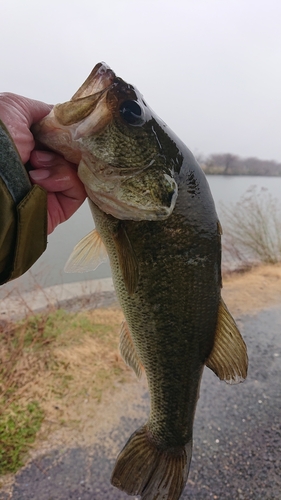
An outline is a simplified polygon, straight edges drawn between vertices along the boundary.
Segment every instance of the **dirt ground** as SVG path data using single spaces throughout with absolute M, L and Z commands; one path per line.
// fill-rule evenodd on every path
M 253 314 L 262 309 L 276 305 L 281 304 L 281 263 L 274 265 L 268 265 L 258 266 L 250 270 L 243 273 L 232 273 L 224 276 L 222 295 L 230 311 L 234 317 L 244 314 Z

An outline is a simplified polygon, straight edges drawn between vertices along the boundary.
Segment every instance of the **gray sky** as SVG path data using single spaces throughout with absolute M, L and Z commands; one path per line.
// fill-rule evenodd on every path
M 36 0 L 8 0 L 1 7 L 0 45 L 1 49 L 1 91 L 9 91 L 53 103 L 67 101 L 86 78 L 96 63 L 103 60 L 123 79 L 137 86 L 148 103 L 187 145 L 196 154 L 229 152 L 243 156 L 255 156 L 265 159 L 281 160 L 281 0 L 47 0 L 43 2 Z

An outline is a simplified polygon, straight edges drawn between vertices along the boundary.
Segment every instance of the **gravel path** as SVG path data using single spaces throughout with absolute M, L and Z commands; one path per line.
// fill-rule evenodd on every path
M 250 362 L 248 378 L 246 382 L 237 386 L 230 386 L 218 380 L 209 369 L 205 369 L 201 389 L 201 394 L 197 409 L 194 431 L 194 450 L 189 479 L 181 500 L 189 499 L 198 500 L 214 499 L 227 500 L 281 500 L 281 308 L 274 307 L 260 312 L 253 316 L 242 316 L 238 322 L 247 344 Z M 130 500 L 128 496 L 110 486 L 110 477 L 116 455 L 132 432 L 143 423 L 149 408 L 149 400 L 147 392 L 143 384 L 134 385 L 133 398 L 130 389 L 126 398 L 126 386 L 123 390 L 122 411 L 116 413 L 114 426 L 109 429 L 99 429 L 96 444 L 70 449 L 55 449 L 34 460 L 17 474 L 14 485 L 10 494 L 0 493 L 1 500 L 103 500 Z

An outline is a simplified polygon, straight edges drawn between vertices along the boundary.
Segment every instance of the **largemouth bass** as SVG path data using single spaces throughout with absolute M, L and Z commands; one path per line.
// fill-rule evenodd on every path
M 213 200 L 205 176 L 189 150 L 148 106 L 137 89 L 125 82 L 104 64 L 98 64 L 85 82 L 69 102 L 57 105 L 35 128 L 34 133 L 41 142 L 79 165 L 78 174 L 85 185 L 96 228 L 77 245 L 67 265 L 69 270 L 93 269 L 108 253 L 116 292 L 125 316 L 121 329 L 120 350 L 125 362 L 132 367 L 138 376 L 145 370 L 150 393 L 151 405 L 148 421 L 132 435 L 118 457 L 112 476 L 112 484 L 131 495 L 140 495 L 143 500 L 178 500 L 187 480 L 191 460 L 193 424 L 202 373 L 205 365 L 212 369 L 221 379 L 232 384 L 244 380 L 247 372 L 247 358 L 246 347 L 234 321 L 221 297 L 221 231 Z

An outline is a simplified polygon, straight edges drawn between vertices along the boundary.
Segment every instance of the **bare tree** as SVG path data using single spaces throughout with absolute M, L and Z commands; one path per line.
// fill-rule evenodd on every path
M 222 160 L 224 163 L 225 168 L 224 170 L 224 174 L 228 174 L 229 172 L 233 167 L 237 161 L 238 159 L 238 157 L 229 153 L 222 155 Z

